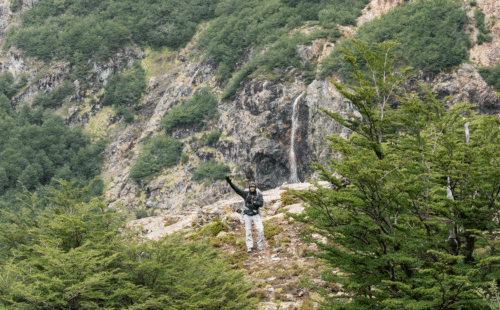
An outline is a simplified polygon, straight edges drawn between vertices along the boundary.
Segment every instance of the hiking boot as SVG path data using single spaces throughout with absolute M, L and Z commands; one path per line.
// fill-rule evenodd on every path
M 253 249 L 252 248 L 248 248 L 250 249 L 247 249 L 247 253 L 252 253 Z
M 263 248 L 262 247 L 258 247 L 259 252 L 260 251 L 263 251 Z

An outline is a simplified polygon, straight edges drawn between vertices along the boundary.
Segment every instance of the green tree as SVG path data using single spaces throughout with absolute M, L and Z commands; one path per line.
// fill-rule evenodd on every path
M 174 166 L 179 162 L 182 151 L 183 145 L 179 140 L 163 135 L 152 138 L 144 148 L 135 162 L 130 171 L 130 177 L 137 181 L 152 174 L 160 171 L 164 168 Z
M 212 120 L 217 114 L 218 101 L 216 97 L 212 94 L 208 88 L 204 88 L 195 93 L 193 97 L 188 101 L 181 105 L 173 107 L 162 120 L 163 127 L 169 132 L 173 130 L 177 127 L 194 125 L 203 126 L 204 122 Z
M 193 179 L 197 181 L 205 180 L 210 181 L 221 180 L 225 178 L 230 171 L 230 167 L 222 163 L 218 162 L 214 159 L 202 162 L 201 162 L 198 168 L 193 171 Z
M 372 45 L 354 40 L 352 45 L 355 51 L 345 49 L 345 58 L 352 68 L 354 84 L 345 85 L 332 81 L 339 92 L 355 106 L 358 113 L 344 118 L 332 112 L 325 111 L 328 115 L 354 132 L 347 141 L 335 135 L 330 138 L 333 157 L 329 166 L 315 165 L 323 179 L 331 183 L 333 187 L 303 192 L 291 191 L 309 204 L 304 214 L 295 218 L 314 225 L 314 231 L 327 237 L 328 243 L 316 242 L 322 251 L 318 255 L 335 268 L 339 268 L 339 273 L 325 272 L 324 279 L 343 284 L 344 294 L 327 299 L 327 309 L 485 309 L 486 303 L 476 292 L 479 287 L 486 288 L 489 281 L 497 279 L 500 270 L 497 246 L 493 232 L 496 225 L 493 220 L 500 207 L 497 200 L 500 192 L 500 163 L 496 159 L 500 154 L 499 121 L 496 117 L 475 115 L 470 105 L 464 103 L 455 105 L 447 112 L 443 104 L 423 84 L 418 91 L 405 91 L 403 86 L 410 68 L 402 69 L 395 67 L 393 57 L 394 43 L 386 42 Z M 360 70 L 359 61 L 363 62 L 365 70 Z
M 157 242 L 145 242 L 132 231 L 126 231 L 120 214 L 107 208 L 107 204 L 98 197 L 85 204 L 84 197 L 91 186 L 76 191 L 72 185 L 63 182 L 59 191 L 52 190 L 51 200 L 55 206 L 43 212 L 34 207 L 38 196 L 27 193 L 24 199 L 25 207 L 20 214 L 3 212 L 12 221 L 7 225 L 0 226 L 0 305 L 6 308 L 19 309 L 120 309 L 128 308 L 145 309 L 250 309 L 255 301 L 247 297 L 249 286 L 243 279 L 243 273 L 229 270 L 227 262 L 220 259 L 216 251 L 201 243 L 184 242 L 183 236 L 165 238 Z

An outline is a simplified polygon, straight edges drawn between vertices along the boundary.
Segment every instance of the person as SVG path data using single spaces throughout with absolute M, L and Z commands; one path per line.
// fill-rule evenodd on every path
M 244 202 L 242 210 L 243 218 L 245 224 L 247 253 L 251 253 L 253 249 L 252 227 L 252 223 L 254 223 L 258 233 L 257 248 L 259 251 L 263 251 L 264 229 L 262 222 L 260 209 L 264 203 L 262 192 L 257 188 L 254 182 L 249 182 L 249 190 L 242 190 L 232 183 L 231 178 L 226 176 L 226 180 L 234 191 L 244 199 Z

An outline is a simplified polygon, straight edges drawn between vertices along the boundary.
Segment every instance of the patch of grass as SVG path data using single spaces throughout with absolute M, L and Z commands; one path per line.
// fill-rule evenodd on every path
M 249 256 L 248 255 L 245 251 L 241 251 L 233 254 L 226 260 L 232 265 L 232 269 L 240 269 L 243 265 L 246 259 L 248 259 Z
M 275 235 L 276 236 L 284 230 L 281 226 L 275 224 L 268 221 L 267 221 L 263 223 L 265 237 L 269 244 L 273 247 L 277 245 L 277 243 L 275 239 Z
M 251 291 L 248 295 L 248 297 L 251 298 L 256 298 L 260 301 L 263 301 L 267 299 L 267 293 L 265 289 L 257 289 L 259 290 Z
M 189 160 L 189 156 L 187 154 L 183 153 L 181 155 L 181 162 L 182 164 L 186 164 Z
M 235 235 L 232 233 L 227 233 L 219 238 L 220 241 L 222 242 L 236 247 L 236 243 L 237 243 Z

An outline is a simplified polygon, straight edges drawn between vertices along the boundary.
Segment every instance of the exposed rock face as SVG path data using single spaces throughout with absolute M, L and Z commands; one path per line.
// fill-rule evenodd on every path
M 434 91 L 438 94 L 438 98 L 441 99 L 451 95 L 452 97 L 449 103 L 451 105 L 461 102 L 467 102 L 478 105 L 478 111 L 483 114 L 496 114 L 500 112 L 500 98 L 496 95 L 494 90 L 484 81 L 475 68 L 468 64 L 464 64 L 450 73 L 438 75 L 432 83 L 434 86 Z
M 349 118 L 351 113 L 358 117 L 359 115 L 353 105 L 349 102 L 339 93 L 336 90 L 332 84 L 326 80 L 315 80 L 308 86 L 306 99 L 309 110 L 308 128 L 307 141 L 310 161 L 326 164 L 330 157 L 330 152 L 326 138 L 328 135 L 338 134 L 344 138 L 346 138 L 351 134 L 350 130 L 342 126 L 319 109 L 325 109 L 342 115 Z
M 237 95 L 234 101 L 222 104 L 219 108 L 221 115 L 219 122 L 219 129 L 236 140 L 220 144 L 220 148 L 225 160 L 234 163 L 244 171 L 242 177 L 255 179 L 259 187 L 266 189 L 278 186 L 287 180 L 290 174 L 289 155 L 289 147 L 291 143 L 291 126 L 293 105 L 294 101 L 305 88 L 303 82 L 292 85 L 286 85 L 279 81 L 261 81 L 246 85 Z M 299 104 L 298 109 L 299 124 L 297 131 L 297 145 L 296 149 L 298 172 L 299 179 L 304 180 L 307 164 L 304 160 L 307 147 L 306 141 L 308 110 L 306 104 Z
M 109 77 L 116 74 L 120 72 L 127 67 L 132 67 L 134 60 L 144 58 L 144 52 L 137 46 L 130 47 L 126 46 L 122 51 L 116 54 L 111 58 L 109 62 L 103 63 L 96 62 L 92 63 L 92 68 L 93 74 L 86 78 L 89 83 L 97 90 L 100 89 L 101 86 L 106 84 Z
M 362 10 L 362 14 L 357 20 L 357 25 L 360 26 L 388 12 L 396 7 L 400 4 L 405 2 L 408 0 L 373 0 Z

